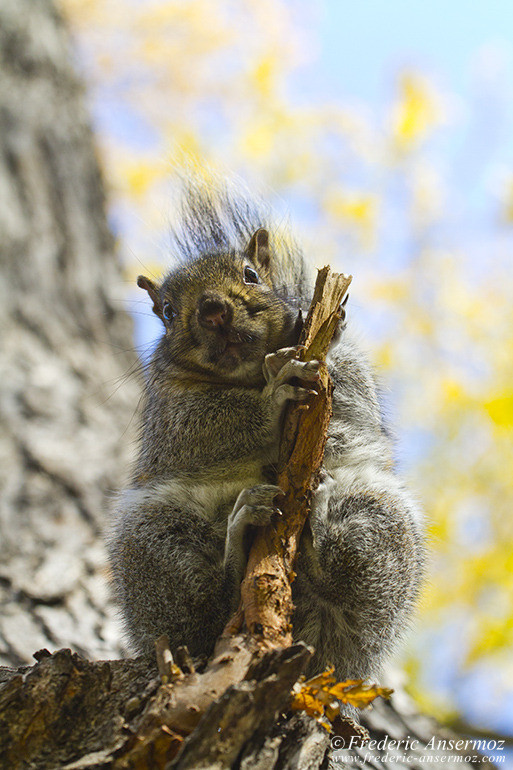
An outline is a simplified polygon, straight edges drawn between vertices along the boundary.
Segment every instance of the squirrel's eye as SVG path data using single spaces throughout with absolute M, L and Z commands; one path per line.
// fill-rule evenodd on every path
M 170 302 L 164 302 L 163 306 L 163 310 L 162 310 L 164 318 L 170 322 L 174 319 L 175 313 Z
M 252 284 L 259 284 L 259 277 L 257 272 L 252 268 L 247 265 L 244 269 L 244 279 L 245 283 Z

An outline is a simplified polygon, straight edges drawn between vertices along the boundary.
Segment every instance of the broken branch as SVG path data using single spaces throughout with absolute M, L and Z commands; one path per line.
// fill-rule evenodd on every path
M 241 587 L 241 593 L 245 624 L 250 634 L 256 637 L 263 648 L 284 647 L 292 644 L 292 604 L 291 581 L 293 577 L 293 566 L 302 530 L 310 509 L 312 492 L 318 482 L 316 476 L 321 466 L 331 413 L 332 387 L 325 360 L 331 342 L 341 317 L 339 309 L 351 281 L 351 276 L 331 272 L 328 266 L 319 271 L 312 301 L 300 340 L 304 348 L 299 355 L 303 361 L 318 359 L 321 363 L 318 393 L 306 408 L 297 404 L 290 404 L 286 412 L 280 450 L 277 484 L 285 492 L 280 507 L 283 514 L 278 521 L 258 531 L 250 552 L 246 574 Z M 243 616 L 239 610 L 239 616 L 228 625 L 227 630 L 236 630 Z

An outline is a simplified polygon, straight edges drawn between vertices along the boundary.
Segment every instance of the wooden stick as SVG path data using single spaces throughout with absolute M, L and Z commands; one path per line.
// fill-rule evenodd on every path
M 317 386 L 318 392 L 306 409 L 304 405 L 290 404 L 286 412 L 280 448 L 277 483 L 284 492 L 284 499 L 279 505 L 283 515 L 274 523 L 258 531 L 250 552 L 246 573 L 241 588 L 243 611 L 246 628 L 264 648 L 292 645 L 292 601 L 291 582 L 294 576 L 293 567 L 302 530 L 310 509 L 312 493 L 318 482 L 317 475 L 321 465 L 331 416 L 332 386 L 325 360 L 332 339 L 341 317 L 339 309 L 351 281 L 351 276 L 333 273 L 328 266 L 319 271 L 313 298 L 300 341 L 305 347 L 300 356 L 302 360 L 321 360 L 321 379 Z M 233 631 L 240 627 L 241 613 L 226 628 Z
M 171 652 L 169 639 L 167 635 L 161 635 L 155 642 L 155 648 L 157 664 L 162 683 L 167 684 L 182 673 L 178 667 L 174 663 L 173 657 Z

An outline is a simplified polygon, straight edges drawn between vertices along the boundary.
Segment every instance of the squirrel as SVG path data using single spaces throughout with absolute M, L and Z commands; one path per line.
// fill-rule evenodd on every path
M 299 362 L 297 345 L 302 323 L 300 305 L 309 301 L 308 269 L 296 243 L 274 231 L 260 210 L 228 192 L 207 191 L 191 184 L 182 201 L 182 227 L 175 235 L 180 261 L 160 284 L 140 275 L 137 285 L 146 290 L 165 329 L 147 371 L 139 452 L 130 486 L 119 495 L 108 545 L 114 585 L 128 637 L 135 654 L 152 654 L 156 637 L 168 634 L 171 650 L 186 644 L 193 657 L 209 656 L 230 615 L 238 606 L 252 528 L 270 523 L 280 491 L 267 473 L 277 461 L 281 419 L 287 402 L 309 400 L 318 376 L 318 362 Z M 330 350 L 326 363 L 334 385 L 333 407 L 320 484 L 313 496 L 309 525 L 302 535 L 293 584 L 293 636 L 316 649 L 308 671 L 315 674 L 332 664 L 339 679 L 361 679 L 377 675 L 410 621 L 423 573 L 424 550 L 421 513 L 393 469 L 392 442 L 381 412 L 376 382 L 371 367 L 352 338 L 343 312 L 338 338 Z

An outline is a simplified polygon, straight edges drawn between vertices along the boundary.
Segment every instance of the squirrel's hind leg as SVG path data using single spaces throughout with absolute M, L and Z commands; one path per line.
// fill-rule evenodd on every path
M 381 665 L 408 624 L 422 576 L 424 556 L 421 531 L 414 505 L 400 489 L 394 476 L 390 478 L 390 492 L 365 490 L 346 491 L 335 479 L 328 479 L 316 493 L 309 524 L 311 533 L 303 539 L 298 564 L 298 575 L 295 599 L 296 607 L 297 639 L 303 631 L 316 649 L 314 665 L 320 668 L 333 664 L 340 678 L 364 678 L 378 675 Z
M 185 644 L 193 656 L 209 655 L 228 618 L 232 606 L 231 597 L 234 587 L 223 566 L 224 540 L 206 518 L 168 503 L 147 501 L 139 507 L 133 506 L 118 519 L 109 546 L 115 588 L 128 637 L 135 653 L 153 655 L 155 640 L 162 634 L 169 635 L 171 651 Z

